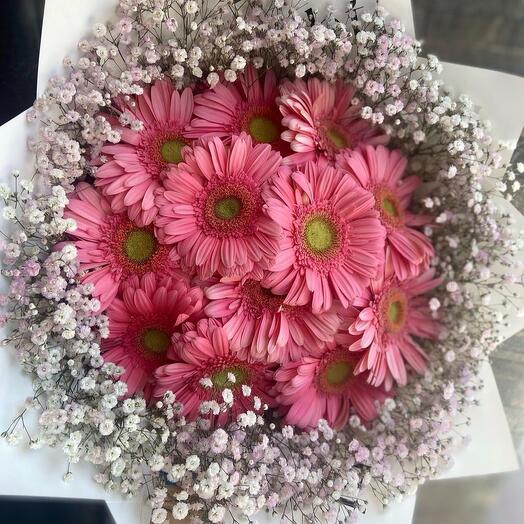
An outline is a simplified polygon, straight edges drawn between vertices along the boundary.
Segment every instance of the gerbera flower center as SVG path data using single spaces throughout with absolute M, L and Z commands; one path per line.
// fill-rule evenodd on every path
M 338 128 L 333 126 L 334 127 L 329 127 L 326 131 L 326 138 L 330 141 L 332 146 L 336 149 L 343 149 L 348 147 L 349 145 L 346 138 Z
M 376 207 L 380 213 L 382 222 L 389 226 L 396 227 L 401 226 L 404 221 L 404 215 L 399 198 L 389 188 L 382 187 L 374 190 L 374 194 L 376 202 Z
M 103 237 L 101 248 L 109 264 L 110 269 L 119 280 L 134 275 L 140 276 L 148 272 L 156 272 L 160 274 L 166 271 L 171 266 L 170 255 L 170 247 L 158 243 L 154 234 L 153 226 L 139 227 L 123 215 L 115 215 L 101 228 Z
M 252 233 L 251 227 L 258 210 L 261 206 L 256 194 L 253 194 L 253 189 L 239 181 L 219 181 L 211 184 L 203 193 L 200 198 L 202 213 L 201 218 L 207 234 L 218 236 L 231 236 L 235 237 L 244 236 Z
M 329 157 L 333 156 L 341 150 L 351 147 L 351 141 L 348 132 L 343 127 L 332 121 L 327 121 L 318 123 L 318 142 L 317 146 Z
M 240 366 L 225 368 L 214 373 L 210 377 L 214 387 L 220 390 L 224 390 L 225 388 L 233 389 L 246 383 L 249 377 L 248 371 L 244 368 Z M 234 380 L 230 379 L 234 376 Z
M 394 217 L 398 217 L 399 215 L 399 211 L 396 202 L 389 198 L 384 198 L 382 201 L 382 207 L 384 212 L 390 216 Z
M 336 394 L 343 392 L 352 381 L 354 376 L 354 364 L 344 348 L 340 348 L 335 350 L 327 355 L 321 365 L 318 377 L 318 383 L 320 390 L 326 393 Z
M 407 318 L 407 298 L 404 292 L 398 289 L 392 289 L 380 300 L 380 308 L 381 316 L 385 324 L 386 329 L 390 332 L 396 333 L 403 329 Z
M 137 147 L 137 155 L 141 165 L 152 178 L 157 179 L 164 170 L 172 164 L 177 164 L 183 160 L 182 149 L 189 143 L 182 135 L 181 130 L 169 123 L 160 123 L 156 126 L 148 127 L 148 129 L 141 131 L 140 136 L 141 136 L 140 143 Z
M 124 248 L 125 254 L 130 261 L 137 263 L 143 263 L 150 259 L 156 251 L 157 242 L 152 231 L 148 229 L 135 229 L 130 231 L 129 231 L 124 241 Z
M 247 280 L 242 287 L 243 306 L 248 312 L 252 316 L 256 318 L 260 317 L 265 311 L 277 312 L 282 306 L 284 298 L 283 296 L 273 294 L 270 290 L 261 286 L 260 282 L 253 280 Z
M 235 218 L 241 213 L 242 207 L 242 203 L 240 199 L 234 196 L 230 196 L 232 197 L 227 197 L 217 200 L 215 204 L 215 216 L 220 219 L 226 220 L 230 220 Z
M 144 331 L 142 335 L 142 345 L 145 350 L 151 353 L 158 354 L 164 354 L 170 346 L 171 340 L 170 334 L 161 329 L 155 328 L 149 328 Z
M 258 143 L 271 143 L 277 140 L 280 135 L 279 124 L 274 122 L 272 119 L 265 116 L 254 116 L 249 120 L 248 127 L 249 133 Z
M 161 143 L 160 149 L 160 154 L 163 160 L 168 163 L 173 164 L 177 164 L 182 161 L 182 149 L 186 146 L 186 142 L 182 140 L 178 139 L 171 139 Z
M 338 239 L 337 230 L 335 224 L 327 217 L 316 215 L 305 220 L 304 227 L 304 232 L 303 234 L 305 242 L 310 251 L 316 254 L 324 254 L 330 251 L 337 243 Z

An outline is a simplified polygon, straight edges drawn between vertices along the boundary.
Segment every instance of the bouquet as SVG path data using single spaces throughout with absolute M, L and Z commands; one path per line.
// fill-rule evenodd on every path
M 3 216 L 13 224 L 3 240 L 3 274 L 10 280 L 2 320 L 13 328 L 6 342 L 15 347 L 21 366 L 33 377 L 34 395 L 3 435 L 13 445 L 26 435 L 32 447 L 61 447 L 71 466 L 82 460 L 97 465 L 96 482 L 130 496 L 148 492 L 154 524 L 191 517 L 194 522 L 252 522 L 261 509 L 290 522 L 352 522 L 364 511 L 368 494 L 387 506 L 448 466 L 468 404 L 474 403 L 479 366 L 498 343 L 498 324 L 505 321 L 519 276 L 509 259 L 516 248 L 507 216 L 497 211 L 493 198 L 519 189 L 513 169 L 503 165 L 500 146 L 493 141 L 468 98 L 452 99 L 438 79 L 440 65 L 436 57 L 421 58 L 420 45 L 380 8 L 363 15 L 352 2 L 341 22 L 329 7 L 324 17 L 289 2 L 120 0 L 115 20 L 94 26 L 91 38 L 79 42 L 80 57 L 63 61 L 68 73 L 52 80 L 27 117 L 42 122 L 30 146 L 36 157 L 36 171 L 27 179 L 14 174 L 12 187 L 2 186 Z M 39 412 L 38 431 L 33 435 L 24 421 L 28 411 Z M 499 295 L 502 309 L 490 304 L 492 294 Z

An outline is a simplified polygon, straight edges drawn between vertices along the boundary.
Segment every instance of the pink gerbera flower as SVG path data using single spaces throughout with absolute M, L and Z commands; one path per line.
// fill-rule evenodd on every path
M 196 96 L 195 101 L 194 117 L 188 130 L 188 136 L 194 138 L 216 136 L 228 140 L 233 136 L 244 132 L 251 136 L 254 142 L 270 144 L 275 149 L 288 152 L 289 148 L 286 142 L 281 141 L 280 135 L 283 130 L 281 122 L 282 118 L 276 102 L 278 94 L 278 89 L 276 77 L 273 71 L 258 72 L 253 66 L 249 64 L 244 73 L 240 74 L 236 83 L 218 84 L 214 88 Z
M 211 301 L 205 308 L 205 313 L 212 317 L 222 319 L 226 333 L 234 346 L 245 350 L 256 360 L 284 363 L 290 360 L 296 360 L 305 355 L 321 353 L 326 341 L 332 340 L 341 321 L 334 308 L 328 312 L 313 314 L 309 306 L 291 306 L 284 304 L 285 295 L 276 295 L 262 285 L 260 281 L 250 278 L 245 278 L 241 280 L 225 281 L 213 285 L 206 290 L 206 295 Z
M 95 184 L 110 200 L 113 211 L 119 213 L 127 210 L 129 218 L 141 226 L 151 224 L 157 213 L 155 202 L 155 190 L 160 187 L 163 174 L 166 169 L 182 160 L 181 149 L 189 143 L 185 130 L 193 112 L 193 100 L 191 88 L 187 88 L 180 94 L 173 86 L 170 80 L 158 80 L 151 86 L 144 87 L 144 92 L 134 98 L 133 103 L 116 103 L 118 107 L 127 118 L 141 121 L 143 125 L 141 130 L 134 130 L 127 127 L 116 127 L 122 137 L 119 144 L 106 144 L 100 152 L 110 159 L 96 170 Z
M 293 173 L 287 168 L 282 169 L 272 183 L 266 197 L 268 213 L 283 229 L 283 235 L 277 256 L 265 283 L 275 294 L 287 294 L 285 304 L 298 306 L 311 303 L 314 313 L 330 310 L 335 299 L 339 299 L 344 307 L 367 286 L 383 262 L 385 231 L 379 220 L 372 194 L 362 188 L 351 178 L 321 159 L 317 162 L 307 164 Z
M 411 214 L 408 210 L 414 190 L 420 183 L 420 178 L 412 176 L 402 179 L 407 163 L 406 158 L 397 150 L 391 151 L 382 146 L 375 147 L 366 146 L 360 149 L 347 153 L 342 154 L 337 157 L 337 165 L 342 169 L 350 174 L 366 189 L 372 192 L 375 197 L 375 205 L 380 214 L 380 218 L 387 232 L 386 243 L 394 270 L 398 278 L 403 279 L 415 276 L 428 268 L 430 260 L 435 255 L 432 245 L 424 234 L 410 226 L 416 226 L 428 223 L 432 220 L 427 216 Z
M 199 417 L 201 402 L 208 401 L 223 402 L 222 394 L 225 389 L 231 390 L 233 397 L 233 405 L 231 409 L 216 416 L 215 423 L 221 426 L 235 419 L 240 414 L 250 410 L 255 411 L 253 396 L 258 397 L 263 404 L 273 405 L 274 401 L 270 395 L 273 385 L 272 374 L 266 365 L 242 359 L 233 351 L 225 330 L 213 321 L 203 320 L 197 324 L 197 331 L 191 331 L 180 337 L 177 345 L 178 353 L 178 362 L 165 365 L 158 369 L 155 374 L 157 381 L 155 396 L 161 396 L 167 391 L 171 391 L 175 394 L 177 401 L 183 404 L 183 415 L 192 421 Z M 246 397 L 243 385 L 251 389 L 251 395 Z
M 212 138 L 184 154 L 184 161 L 169 172 L 165 181 L 165 190 L 158 197 L 159 214 L 156 223 L 160 240 L 167 244 L 175 244 L 185 266 L 189 268 L 196 268 L 201 278 L 208 278 L 218 271 L 223 276 L 241 276 L 252 271 L 259 271 L 267 268 L 273 260 L 277 250 L 281 227 L 267 216 L 262 199 L 262 191 L 267 181 L 276 173 L 282 157 L 268 145 L 254 144 L 249 136 L 243 134 L 232 139 L 231 146 L 227 146 L 218 138 Z
M 133 275 L 140 276 L 148 272 L 157 272 L 165 274 L 175 270 L 177 257 L 168 246 L 162 246 L 156 240 L 152 226 L 140 227 L 128 219 L 126 214 L 112 212 L 109 202 L 90 185 L 81 181 L 73 194 L 69 196 L 69 202 L 64 213 L 64 217 L 74 219 L 77 227 L 67 233 L 75 239 L 74 244 L 78 251 L 78 258 L 81 270 L 86 272 L 82 282 L 94 284 L 93 296 L 101 301 L 101 310 L 106 309 L 116 295 L 121 282 Z
M 287 80 L 280 86 L 281 96 L 278 103 L 283 117 L 282 124 L 288 129 L 281 134 L 282 139 L 290 143 L 290 147 L 295 153 L 285 158 L 284 163 L 300 165 L 323 156 L 333 162 L 337 153 L 354 148 L 360 144 L 387 144 L 388 138 L 381 130 L 360 117 L 360 106 L 351 103 L 355 93 L 355 87 L 339 81 L 334 84 L 316 78 L 305 81 L 298 79 L 293 82 Z
M 116 298 L 106 312 L 109 318 L 109 337 L 102 342 L 104 360 L 112 362 L 124 368 L 126 372 L 120 377 L 128 386 L 127 394 L 132 395 L 142 391 L 145 398 L 150 400 L 153 386 L 153 373 L 158 367 L 168 363 L 168 355 L 173 352 L 172 339 L 174 333 L 181 331 L 184 324 L 201 310 L 203 295 L 199 288 L 189 288 L 186 282 L 169 277 L 158 277 L 153 273 L 148 273 L 139 278 L 135 276 L 130 278 L 123 287 L 122 299 Z
M 275 374 L 277 402 L 282 408 L 285 422 L 303 428 L 315 428 L 320 419 L 325 419 L 333 429 L 341 429 L 347 422 L 352 410 L 364 421 L 372 421 L 377 415 L 375 402 L 384 400 L 386 396 L 383 390 L 367 384 L 365 375 L 355 375 L 355 369 L 359 357 L 340 344 L 337 336 L 334 343 L 330 343 L 321 355 L 304 357 L 298 361 L 289 362 L 277 370 Z
M 426 354 L 413 337 L 436 339 L 441 331 L 441 325 L 431 315 L 428 305 L 428 298 L 421 295 L 441 284 L 441 278 L 434 278 L 434 270 L 429 270 L 415 278 L 400 281 L 393 272 L 389 264 L 386 264 L 385 273 L 371 282 L 370 288 L 354 301 L 354 305 L 359 309 L 357 316 L 349 328 L 349 333 L 359 338 L 348 347 L 354 351 L 358 351 L 359 362 L 355 372 L 367 374 L 369 383 L 378 386 L 384 383 L 387 390 L 391 389 L 394 380 L 403 386 L 407 381 L 407 364 L 418 373 L 423 373 L 426 368 Z

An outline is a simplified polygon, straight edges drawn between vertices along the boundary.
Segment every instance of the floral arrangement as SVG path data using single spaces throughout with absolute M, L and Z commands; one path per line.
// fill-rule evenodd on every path
M 25 178 L 14 172 L 14 187 L 0 186 L 4 218 L 13 223 L 2 240 L 4 273 L 11 285 L 1 299 L 11 333 L 5 344 L 15 347 L 21 366 L 33 377 L 34 394 L 3 435 L 13 445 L 26 433 L 31 447 L 61 447 L 69 464 L 64 479 L 72 478 L 71 466 L 82 459 L 97 466 L 96 482 L 129 496 L 147 491 L 154 524 L 191 517 L 192 522 L 252 521 L 261 509 L 290 522 L 353 522 L 371 495 L 387 506 L 451 464 L 453 450 L 463 439 L 456 427 L 467 423 L 467 407 L 476 400 L 479 367 L 498 343 L 497 325 L 506 320 L 513 293 L 507 287 L 520 279 L 509 258 L 519 245 L 512 237 L 509 217 L 497 211 L 495 199 L 520 187 L 514 170 L 503 164 L 501 152 L 467 98 L 452 99 L 438 78 L 441 65 L 435 57 L 421 58 L 420 45 L 380 8 L 362 15 L 351 2 L 341 22 L 328 7 L 325 17 L 283 1 L 119 0 L 116 20 L 95 26 L 91 37 L 79 43 L 79 57 L 65 59 L 66 75 L 54 78 L 27 116 L 40 122 L 38 135 L 29 142 L 36 159 L 36 172 Z M 37 434 L 31 433 L 23 418 L 32 410 L 40 413 Z

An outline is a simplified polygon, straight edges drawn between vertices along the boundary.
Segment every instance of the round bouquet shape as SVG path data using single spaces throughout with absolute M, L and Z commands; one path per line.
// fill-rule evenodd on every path
M 464 411 L 474 401 L 480 364 L 498 343 L 497 322 L 506 319 L 507 310 L 494 314 L 485 298 L 486 288 L 499 290 L 519 278 L 508 257 L 516 248 L 505 216 L 497 211 L 490 191 L 482 192 L 483 179 L 502 167 L 501 155 L 466 97 L 455 100 L 442 89 L 438 59 L 421 57 L 420 45 L 380 8 L 365 14 L 349 9 L 343 23 L 330 10 L 321 24 L 289 3 L 119 0 L 115 17 L 79 43 L 79 57 L 66 60 L 65 76 L 55 77 L 27 115 L 40 122 L 38 134 L 30 143 L 37 162 L 31 177 L 0 188 L 5 218 L 13 222 L 2 243 L 4 270 L 10 288 L 1 297 L 10 334 L 7 340 L 34 384 L 34 396 L 25 407 L 38 413 L 37 433 L 29 433 L 21 413 L 3 435 L 13 444 L 25 428 L 32 446 L 61 447 L 71 466 L 82 460 L 96 465 L 95 482 L 127 496 L 148 494 L 154 524 L 191 517 L 194 522 L 253 522 L 260 510 L 293 522 L 354 522 L 372 495 L 385 505 L 404 496 L 449 465 L 456 440 L 449 433 L 468 418 Z

